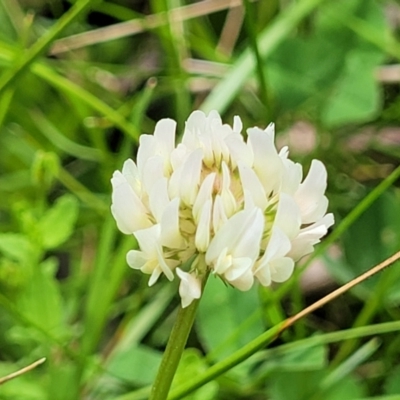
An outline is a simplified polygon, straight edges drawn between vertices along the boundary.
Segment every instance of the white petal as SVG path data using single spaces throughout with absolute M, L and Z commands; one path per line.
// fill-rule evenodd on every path
M 269 259 L 279 258 L 286 255 L 290 251 L 291 247 L 291 243 L 288 237 L 276 226 L 273 229 L 272 233 L 266 252 L 270 253 L 269 254 Z
M 286 257 L 282 257 L 271 261 L 270 266 L 271 273 L 271 277 L 272 281 L 277 282 L 283 282 L 287 280 L 292 275 L 294 268 L 294 262 L 292 258 Z
M 260 251 L 260 244 L 262 236 L 264 229 L 264 216 L 259 208 L 252 209 L 252 215 L 249 215 L 247 219 L 243 221 L 243 225 L 239 227 L 241 234 L 238 241 L 235 241 L 235 246 L 232 251 L 232 254 L 236 257 L 250 257 L 254 261 L 258 255 Z M 246 213 L 250 210 L 243 210 L 244 213 Z
M 301 230 L 299 234 L 292 242 L 292 248 L 288 255 L 296 261 L 305 255 L 312 252 L 315 244 L 319 243 L 321 238 L 327 233 L 329 227 L 334 224 L 334 219 L 333 214 L 326 214 L 322 219 L 311 225 Z
M 244 191 L 247 191 L 247 195 L 250 194 L 254 204 L 262 210 L 264 210 L 267 206 L 268 201 L 266 196 L 265 191 L 259 179 L 254 170 L 246 166 L 242 163 L 239 163 L 240 180 Z
M 113 175 L 111 182 L 113 187 L 111 211 L 117 223 L 118 228 L 124 233 L 127 234 L 132 233 L 138 230 L 151 226 L 151 223 L 147 214 L 147 210 L 126 179 L 118 170 Z
M 217 195 L 214 200 L 214 204 L 212 217 L 212 221 L 214 233 L 217 233 L 220 229 L 226 222 L 228 218 L 225 211 L 224 205 L 222 199 L 220 195 Z
M 141 135 L 139 139 L 139 146 L 137 156 L 137 160 L 138 168 L 141 173 L 145 170 L 145 165 L 149 158 L 157 155 L 161 158 L 164 171 L 168 171 L 170 162 L 170 154 L 174 147 L 175 129 L 176 125 L 175 121 L 168 119 L 162 119 L 156 125 L 154 135 Z
M 242 136 L 233 134 L 225 137 L 225 142 L 230 151 L 231 158 L 234 162 L 234 165 L 241 163 L 249 167 L 253 166 L 254 159 L 254 155 L 252 150 L 250 146 L 244 142 Z
M 303 224 L 313 223 L 314 222 L 325 214 L 328 204 L 327 200 L 324 196 L 327 184 L 327 174 L 325 166 L 319 160 L 313 160 L 308 174 L 304 181 L 300 185 L 294 196 L 296 201 L 300 207 Z
M 270 238 L 266 249 L 263 255 L 257 262 L 255 268 L 255 273 L 265 268 L 269 268 L 268 265 L 272 260 L 285 256 L 289 252 L 291 248 L 291 243 L 288 237 L 276 226 L 273 226 L 272 234 Z
M 212 193 L 216 175 L 215 173 L 210 173 L 212 174 L 207 175 L 203 181 L 198 192 L 197 196 L 192 209 L 193 216 L 196 222 L 198 222 L 200 213 L 206 201 L 211 199 Z
M 241 120 L 239 116 L 234 116 L 233 125 L 233 131 L 240 134 L 243 128 L 243 125 Z
M 151 189 L 149 193 L 149 207 L 151 211 L 157 222 L 161 222 L 161 219 L 163 215 L 164 211 L 170 202 L 168 191 L 167 187 L 168 183 L 167 179 L 163 177 L 153 184 Z
M 157 255 L 157 259 L 160 267 L 163 273 L 164 273 L 168 280 L 172 281 L 174 278 L 174 276 L 169 265 L 166 263 L 163 252 L 160 244 L 156 248 Z
M 139 138 L 139 145 L 137 153 L 137 158 L 136 158 L 139 171 L 142 172 L 144 168 L 144 165 L 148 159 L 149 158 L 154 155 L 155 140 L 153 135 L 146 134 L 142 134 Z
M 164 178 L 163 163 L 162 158 L 158 154 L 147 159 L 144 165 L 144 169 L 142 172 L 142 181 L 144 189 L 147 193 L 151 193 L 153 185 L 160 180 Z
M 281 184 L 281 191 L 290 195 L 293 196 L 299 187 L 302 178 L 303 172 L 302 167 L 299 163 L 295 163 L 287 158 L 283 159 L 284 171 Z
M 138 242 L 140 248 L 145 255 L 148 261 L 148 265 L 152 268 L 160 267 L 162 271 L 166 276 L 168 280 L 173 280 L 173 274 L 170 267 L 167 263 L 164 257 L 161 244 L 161 226 L 158 224 L 149 228 L 138 231 L 134 234 Z M 142 271 L 148 273 L 147 269 Z
M 179 198 L 175 198 L 168 204 L 163 213 L 161 221 L 161 244 L 164 246 L 175 249 L 181 249 L 184 245 L 184 240 L 180 232 L 179 227 L 179 210 L 180 202 Z
M 169 183 L 169 191 L 172 197 L 180 197 L 183 202 L 187 205 L 193 205 L 197 195 L 198 191 L 202 164 L 203 152 L 200 148 L 191 153 L 183 165 L 171 175 Z
M 148 282 L 148 286 L 153 286 L 155 284 L 162 272 L 162 270 L 158 265 L 153 271 L 151 274 L 150 278 Z
M 279 202 L 277 212 L 275 219 L 274 224 L 279 228 L 291 239 L 295 238 L 298 235 L 302 221 L 301 220 L 300 211 L 297 204 L 292 197 L 284 193 L 280 193 Z
M 253 264 L 253 260 L 249 257 L 241 257 L 233 259 L 233 261 L 232 266 L 225 272 L 224 277 L 230 282 L 238 279 L 249 271 L 250 271 Z
M 225 212 L 228 218 L 234 214 L 237 209 L 237 205 L 236 200 L 233 194 L 230 189 L 230 184 L 231 182 L 229 169 L 224 161 L 222 163 L 222 181 L 221 200 L 222 200 Z
M 219 255 L 213 265 L 209 266 L 213 268 L 214 273 L 221 275 L 223 274 L 231 267 L 232 263 L 232 256 L 228 255 L 228 248 L 226 247 L 221 250 L 221 251 Z
M 141 251 L 135 250 L 131 250 L 127 253 L 126 258 L 126 260 L 129 266 L 134 269 L 141 269 L 146 262 L 147 261 L 146 254 Z
M 142 186 L 137 166 L 136 165 L 131 159 L 129 159 L 124 162 L 122 170 L 122 173 L 125 178 L 129 184 L 136 194 L 140 197 L 140 195 L 142 191 Z
M 170 154 L 175 147 L 175 143 L 176 123 L 174 120 L 166 118 L 161 120 L 156 124 L 154 134 L 157 144 L 157 150 L 158 154 L 162 155 L 163 159 L 167 160 Z
M 156 246 L 159 241 L 161 229 L 160 224 L 156 224 L 148 228 L 136 231 L 134 235 L 138 241 L 139 247 L 148 257 L 152 257 L 156 254 L 155 249 Z
M 283 164 L 281 159 L 278 154 L 274 144 L 273 125 L 271 125 L 265 132 L 258 128 L 251 128 L 247 130 L 248 134 L 248 142 L 254 154 L 254 160 L 253 167 L 259 178 L 263 184 L 267 196 L 271 193 L 279 190 L 283 173 Z
M 178 145 L 171 153 L 170 158 L 171 164 L 173 171 L 179 170 L 187 159 L 190 154 L 193 150 L 189 150 L 186 146 L 182 144 L 178 144 Z
M 193 274 L 190 274 L 181 270 L 180 268 L 176 268 L 176 272 L 181 280 L 179 287 L 179 292 L 181 299 L 182 309 L 188 306 L 192 303 L 194 299 L 199 299 L 201 296 L 201 284 L 200 280 L 196 278 Z
M 257 279 L 258 279 L 262 286 L 266 287 L 270 286 L 272 281 L 271 276 L 271 272 L 269 267 L 267 266 L 269 265 L 266 265 L 262 268 L 257 270 L 258 271 L 254 274 Z
M 264 226 L 264 218 L 259 208 L 251 210 L 243 210 L 234 215 L 221 227 L 212 240 L 206 254 L 206 262 L 209 266 L 217 258 L 224 248 L 229 248 L 231 254 L 235 257 L 249 257 L 253 259 L 258 255 L 261 237 Z
M 229 281 L 229 283 L 238 289 L 242 291 L 246 291 L 250 289 L 254 283 L 254 279 L 253 275 L 250 270 L 238 278 L 234 280 Z
M 210 240 L 211 222 L 211 218 L 212 200 L 210 199 L 205 202 L 205 203 L 201 211 L 196 232 L 195 239 L 195 243 L 196 247 L 199 252 L 206 252 L 209 245 Z
M 207 131 L 207 124 L 206 115 L 201 111 L 197 110 L 192 112 L 187 121 L 186 121 L 184 133 L 182 137 L 182 144 L 186 145 L 191 151 L 198 148 L 207 147 L 211 149 L 210 139 L 208 136 L 208 143 L 204 142 L 207 138 L 203 135 L 203 147 L 201 143 L 199 136 Z

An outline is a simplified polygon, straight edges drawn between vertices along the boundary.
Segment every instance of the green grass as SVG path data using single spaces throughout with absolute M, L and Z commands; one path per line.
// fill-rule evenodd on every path
M 146 277 L 126 266 L 125 253 L 136 246 L 134 238 L 120 234 L 110 214 L 111 175 L 129 156 L 134 158 L 141 133 L 152 133 L 156 122 L 166 116 L 177 120 L 179 133 L 192 109 L 218 110 L 228 124 L 238 114 L 246 127 L 264 127 L 274 120 L 280 146 L 289 145 L 292 158 L 308 167 L 313 158 L 321 159 L 328 168 L 330 209 L 335 214 L 336 226 L 310 260 L 300 262 L 292 279 L 272 289 L 256 288 L 244 293 L 225 287 L 211 277 L 201 301 L 196 322 L 172 389 L 171 399 L 185 398 L 207 400 L 389 399 L 400 398 L 399 334 L 400 270 L 399 263 L 300 321 L 269 348 L 264 348 L 277 324 L 328 292 L 319 282 L 312 293 L 301 288 L 300 281 L 310 263 L 323 263 L 336 286 L 343 284 L 400 249 L 400 218 L 399 163 L 400 133 L 399 82 L 385 83 L 376 72 L 384 66 L 399 61 L 398 27 L 390 25 L 384 13 L 390 1 L 352 0 L 244 1 L 245 15 L 225 8 L 212 8 L 220 2 L 97 0 L 34 2 L 12 0 L 0 3 L 0 378 L 46 356 L 46 363 L 1 386 L 0 400 L 146 399 L 179 305 L 176 284 L 162 280 L 149 289 Z M 224 27 L 230 19 L 238 33 L 237 41 L 222 43 Z M 313 145 L 302 151 L 303 138 L 299 123 L 314 132 Z M 135 33 L 129 33 L 122 22 L 136 18 Z M 62 42 L 72 45 L 69 51 L 60 51 Z

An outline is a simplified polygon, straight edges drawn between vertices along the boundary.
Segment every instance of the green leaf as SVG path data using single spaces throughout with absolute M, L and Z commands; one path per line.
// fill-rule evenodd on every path
M 38 379 L 35 373 L 30 372 L 8 382 L 1 386 L 0 397 L 1 400 L 42 400 L 47 398 L 42 386 L 40 379 Z M 18 366 L 14 363 L 0 363 L 0 378 L 14 372 L 27 365 L 25 363 Z
M 323 345 L 319 345 L 311 348 L 297 348 L 290 352 L 282 355 L 278 353 L 276 354 L 266 355 L 266 359 L 262 367 L 262 370 L 274 370 L 295 371 L 318 370 L 326 366 L 328 357 L 328 351 L 327 347 Z
M 344 257 L 333 260 L 328 258 L 326 264 L 331 274 L 343 283 L 354 278 L 374 265 L 382 261 L 397 251 L 400 240 L 400 203 L 394 191 L 385 193 L 372 204 L 349 228 L 342 237 Z M 381 302 L 388 304 L 400 300 L 400 296 L 397 285 L 400 274 L 399 268 L 393 267 L 363 282 L 352 291 L 364 300 L 372 296 L 376 298 L 382 296 Z M 377 285 L 383 277 L 386 283 L 379 291 Z
M 0 252 L 3 253 L 6 257 L 19 262 L 22 264 L 31 263 L 35 256 L 35 250 L 32 244 L 26 236 L 22 234 L 12 233 L 2 233 L 0 236 Z
M 400 374 L 400 366 L 398 366 L 392 370 L 386 380 L 385 385 L 385 393 L 388 394 L 393 394 L 400 395 L 400 382 L 399 378 Z
M 116 355 L 110 363 L 107 369 L 109 373 L 120 379 L 128 381 L 138 385 L 147 385 L 152 383 L 156 375 L 162 357 L 161 353 L 146 346 L 142 345 L 137 346 L 135 345 L 123 352 Z
M 177 371 L 173 381 L 173 387 L 178 386 L 188 381 L 193 377 L 205 371 L 209 367 L 198 349 L 186 349 L 183 354 Z M 218 383 L 215 381 L 211 381 L 200 388 L 191 394 L 185 397 L 185 400 L 211 400 L 217 398 L 218 388 Z
M 381 107 L 381 96 L 375 76 L 375 70 L 382 61 L 384 56 L 383 51 L 359 36 L 351 27 L 354 19 L 363 21 L 372 31 L 385 32 L 385 23 L 381 8 L 370 0 L 340 0 L 320 7 L 313 28 L 308 36 L 298 36 L 286 39 L 271 56 L 267 66 L 270 86 L 280 112 L 306 111 L 311 118 L 318 119 L 327 127 L 338 126 L 343 124 L 364 122 L 375 118 Z
M 28 316 L 30 320 L 33 320 L 45 330 L 53 334 L 59 334 L 63 333 L 63 314 L 62 299 L 59 286 L 57 280 L 48 272 L 56 269 L 56 259 L 48 259 L 36 268 L 31 277 L 28 283 L 18 298 L 17 306 L 22 314 Z
M 359 52 L 354 52 L 347 57 L 342 75 L 338 81 L 329 100 L 326 105 L 322 117 L 322 119 L 326 126 L 336 126 L 343 125 L 347 123 L 362 123 L 376 117 L 381 106 L 379 86 L 374 75 L 377 64 L 374 54 Z
M 71 235 L 78 216 L 79 203 L 73 195 L 65 195 L 57 200 L 54 206 L 49 210 L 45 214 L 39 222 L 39 230 L 42 240 L 42 244 L 45 249 L 52 249 L 64 243 Z
M 318 388 L 319 384 L 326 374 L 323 370 L 317 371 L 277 372 L 271 374 L 267 382 L 268 388 L 268 393 L 273 400 L 308 400 L 312 399 Z M 364 395 L 364 389 L 362 385 L 350 377 L 347 377 L 331 388 L 328 392 L 324 393 L 322 399 L 327 400 L 356 399 Z
M 261 334 L 264 330 L 260 315 L 257 311 L 259 307 L 257 288 L 253 287 L 250 291 L 244 293 L 236 289 L 225 286 L 221 280 L 215 277 L 211 276 L 208 281 L 200 303 L 198 312 L 197 329 L 202 342 L 206 349 L 213 352 L 212 358 L 220 359 L 230 354 Z

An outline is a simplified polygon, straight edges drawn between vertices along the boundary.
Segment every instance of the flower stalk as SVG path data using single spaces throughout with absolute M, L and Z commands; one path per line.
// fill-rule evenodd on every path
M 150 394 L 149 400 L 166 400 L 177 369 L 195 318 L 196 313 L 200 299 L 195 299 L 190 305 L 184 308 L 180 305 L 175 323 L 173 327 L 154 382 Z M 208 274 L 203 278 L 202 285 L 204 287 Z

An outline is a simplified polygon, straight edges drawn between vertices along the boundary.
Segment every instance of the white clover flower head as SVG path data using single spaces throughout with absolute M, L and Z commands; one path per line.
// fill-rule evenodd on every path
M 296 261 L 313 250 L 334 222 L 333 214 L 326 214 L 328 201 L 324 194 L 327 186 L 327 174 L 324 165 L 319 160 L 313 160 L 308 174 L 304 179 L 301 165 L 289 160 L 287 147 L 278 152 L 274 144 L 274 125 L 270 124 L 265 130 L 255 127 L 247 130 L 247 142 L 241 134 L 242 126 L 240 118 L 235 116 L 233 127 L 223 124 L 218 113 L 214 110 L 207 115 L 200 111 L 195 111 L 188 117 L 181 143 L 175 146 L 176 123 L 168 118 L 158 122 L 153 135 L 141 135 L 136 163 L 128 158 L 121 171 L 116 171 L 111 180 L 113 189 L 111 210 L 119 229 L 126 234 L 134 234 L 140 249 L 128 251 L 127 261 L 130 266 L 150 275 L 149 285 L 153 285 L 162 273 L 171 281 L 176 274 L 181 280 L 179 290 L 183 308 L 201 296 L 201 278 L 209 271 L 241 291 L 249 290 L 256 280 L 267 287 L 273 282 L 283 282 L 291 276 Z M 189 272 L 181 269 L 192 257 L 194 261 Z

